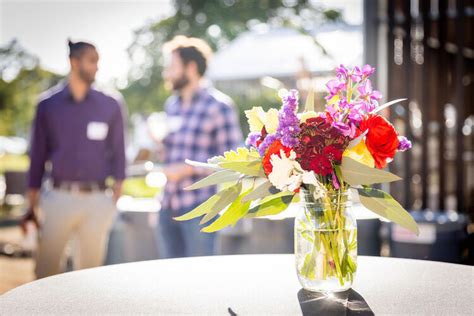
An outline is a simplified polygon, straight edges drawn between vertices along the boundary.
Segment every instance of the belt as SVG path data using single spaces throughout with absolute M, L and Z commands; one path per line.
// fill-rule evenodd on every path
M 103 181 L 82 182 L 78 181 L 64 181 L 54 180 L 53 183 L 53 187 L 59 189 L 69 191 L 80 192 L 84 192 L 89 193 L 99 191 L 104 191 L 108 188 L 107 187 Z

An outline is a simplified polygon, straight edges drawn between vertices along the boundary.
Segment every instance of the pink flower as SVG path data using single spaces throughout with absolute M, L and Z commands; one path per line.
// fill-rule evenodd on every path
M 374 73 L 376 69 L 371 66 L 367 64 L 363 66 L 362 71 L 363 76 L 367 77 Z

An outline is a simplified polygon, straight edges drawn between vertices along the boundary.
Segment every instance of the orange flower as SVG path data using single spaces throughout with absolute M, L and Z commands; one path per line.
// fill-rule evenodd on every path
M 291 149 L 283 145 L 282 144 L 280 140 L 276 140 L 269 146 L 262 160 L 263 166 L 265 173 L 267 176 L 272 172 L 273 168 L 273 167 L 270 160 L 272 155 L 275 154 L 281 157 L 280 151 L 283 150 L 285 153 L 287 157 L 289 157 Z

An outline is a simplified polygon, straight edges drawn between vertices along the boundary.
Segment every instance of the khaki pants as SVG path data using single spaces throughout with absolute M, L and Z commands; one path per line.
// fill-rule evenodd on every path
M 42 224 L 36 261 L 36 278 L 42 278 L 63 272 L 62 259 L 67 242 L 74 236 L 77 243 L 75 247 L 73 260 L 75 269 L 81 269 L 102 266 L 107 246 L 109 234 L 116 212 L 116 207 L 111 198 L 103 192 L 96 192 L 88 193 L 64 191 L 55 189 L 42 194 L 40 201 L 40 208 L 42 212 Z

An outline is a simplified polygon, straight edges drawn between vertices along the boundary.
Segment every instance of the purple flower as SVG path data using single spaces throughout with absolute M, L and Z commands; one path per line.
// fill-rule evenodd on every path
M 360 94 L 360 96 L 364 99 L 368 100 L 373 99 L 377 100 L 381 99 L 382 96 L 380 92 L 376 90 L 373 90 L 371 82 L 369 79 L 366 79 L 357 89 Z
M 363 74 L 361 70 L 357 65 L 356 67 L 354 67 L 352 71 L 350 76 L 352 81 L 357 83 L 361 81 L 363 77 Z
M 340 64 L 336 69 L 336 76 L 340 79 L 345 81 L 347 79 L 348 75 L 348 69 L 342 64 Z
M 362 73 L 364 77 L 368 77 L 369 76 L 375 72 L 375 68 L 374 68 L 371 66 L 367 64 L 365 65 L 364 65 L 362 69 Z
M 412 144 L 410 140 L 409 140 L 404 136 L 400 136 L 398 137 L 399 141 L 398 151 L 400 151 L 402 152 L 412 148 Z
M 249 134 L 245 142 L 246 145 L 249 146 L 257 147 L 257 142 L 260 138 L 261 137 L 261 133 L 257 132 L 254 132 Z
M 258 148 L 258 153 L 259 151 L 260 156 L 264 156 L 266 151 L 271 144 L 279 138 L 277 135 L 278 134 L 269 134 L 271 135 L 267 135 L 264 140 L 260 145 Z
M 287 95 L 283 97 L 283 105 L 279 113 L 279 125 L 276 133 L 278 138 L 279 138 L 284 146 L 291 148 L 298 144 L 298 135 L 300 131 L 300 123 L 296 113 L 298 108 L 298 94 L 297 90 L 292 89 Z
M 351 122 L 347 123 L 339 122 L 333 122 L 332 125 L 335 128 L 345 136 L 352 138 L 354 138 L 354 137 L 356 133 L 356 126 Z
M 327 100 L 331 99 L 333 96 L 337 94 L 346 87 L 344 83 L 336 79 L 335 79 L 328 81 L 326 85 L 330 94 L 326 97 Z

